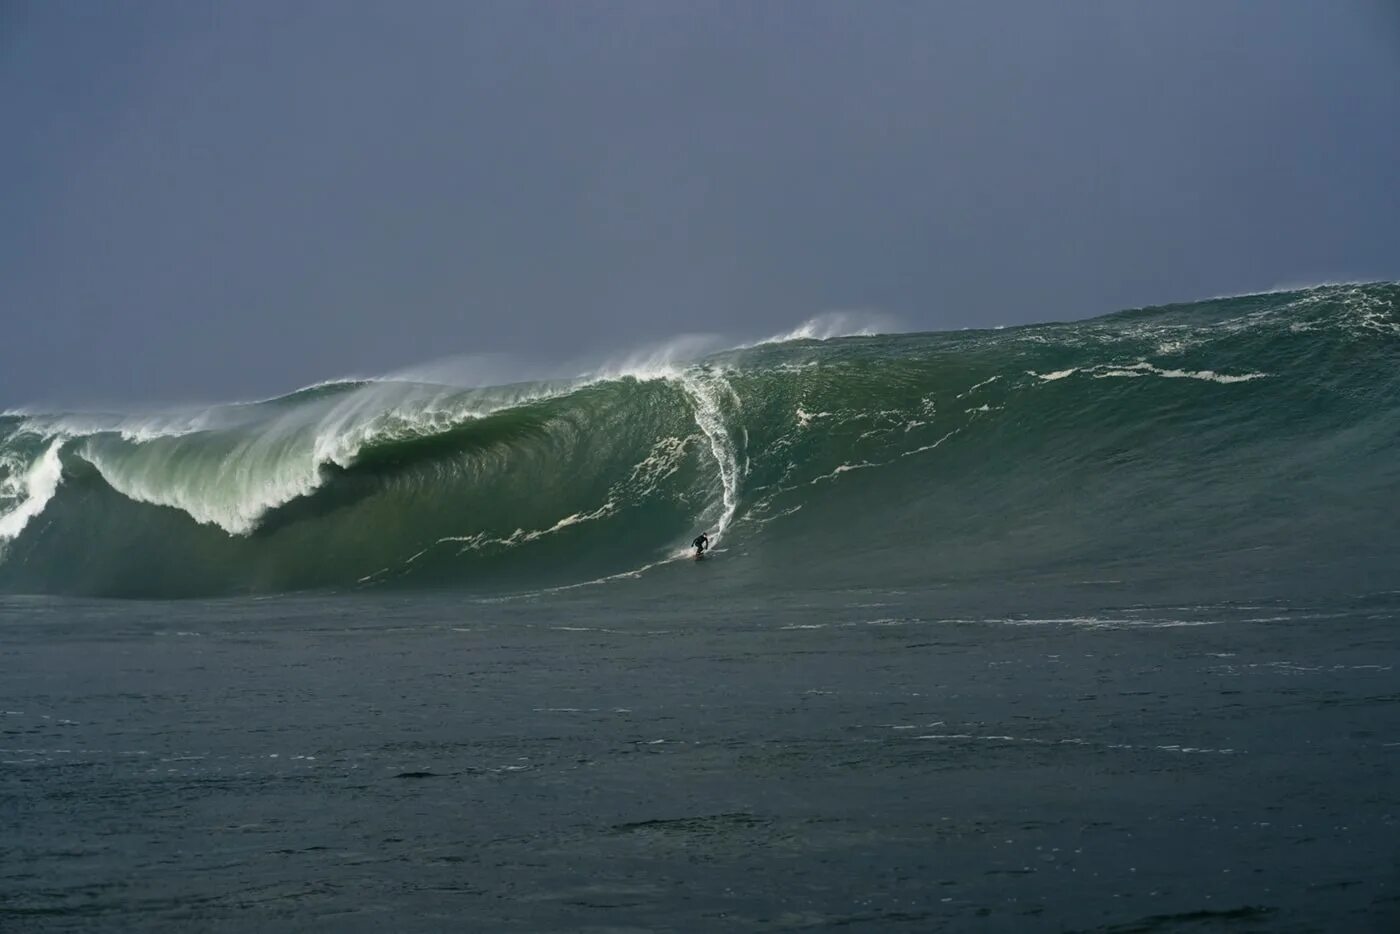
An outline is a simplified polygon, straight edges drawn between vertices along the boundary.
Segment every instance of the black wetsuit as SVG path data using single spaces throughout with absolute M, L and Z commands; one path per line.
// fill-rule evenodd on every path
M 695 539 L 692 543 L 692 547 L 695 548 L 696 554 L 698 556 L 704 553 L 704 552 L 708 547 L 708 538 L 706 535 L 702 534 Z

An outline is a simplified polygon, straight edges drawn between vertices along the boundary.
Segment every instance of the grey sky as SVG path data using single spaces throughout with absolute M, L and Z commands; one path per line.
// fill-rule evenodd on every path
M 30 2 L 0 3 L 0 405 L 46 400 L 209 399 L 266 395 L 339 374 L 381 372 L 442 355 L 502 350 L 544 360 L 627 347 L 691 330 L 762 336 L 830 308 L 876 307 L 919 329 L 1009 324 L 1326 279 L 1400 277 L 1400 21 L 1383 2 L 815 2 L 240 2 Z

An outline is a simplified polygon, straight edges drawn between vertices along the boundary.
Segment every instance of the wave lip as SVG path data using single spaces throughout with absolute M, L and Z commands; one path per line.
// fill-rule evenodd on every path
M 11 472 L 0 483 L 0 503 L 10 502 L 15 504 L 7 511 L 0 513 L 0 549 L 7 542 L 18 537 L 33 518 L 40 514 L 56 493 L 61 480 L 62 468 L 60 453 L 64 443 L 61 439 L 53 442 L 36 461 L 26 467 L 10 463 Z
M 824 341 L 849 337 L 868 337 L 897 332 L 898 328 L 891 316 L 871 310 L 828 311 L 811 318 L 792 330 L 774 335 L 747 346 L 758 346 L 787 343 L 797 341 Z

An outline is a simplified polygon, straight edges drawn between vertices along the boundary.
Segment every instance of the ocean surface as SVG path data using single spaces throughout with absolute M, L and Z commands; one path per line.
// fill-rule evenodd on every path
M 0 931 L 501 931 L 920 930 L 1031 931 L 1400 931 L 1400 285 L 1338 285 L 1137 310 L 1082 322 L 936 334 L 855 335 L 828 321 L 751 346 L 703 352 L 691 341 L 574 375 L 485 380 L 466 369 L 324 383 L 270 400 L 134 412 L 12 410 L 0 415 Z M 702 529 L 716 542 L 706 561 L 690 561 L 685 545 Z

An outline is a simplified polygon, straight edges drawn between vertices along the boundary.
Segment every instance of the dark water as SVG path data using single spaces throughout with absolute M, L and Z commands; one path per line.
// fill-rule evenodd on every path
M 1235 298 L 1006 331 L 782 341 L 698 358 L 642 361 L 580 379 L 491 385 L 401 379 L 324 385 L 261 402 L 139 414 L 11 412 L 0 416 L 0 931 L 684 931 L 846 928 L 854 930 L 1396 932 L 1400 917 L 1400 286 L 1384 283 Z M 684 544 L 702 528 L 718 542 L 710 561 L 684 561 Z
M 6 597 L 0 680 L 0 930 L 581 930 L 1396 931 L 1400 925 L 1400 656 L 1394 635 L 1400 595 L 1208 606 L 1090 606 L 1082 592 L 1057 613 L 936 613 L 940 594 L 839 591 L 676 603 L 603 590 L 492 603 L 429 595 L 142 603 Z M 686 570 L 723 576 L 724 557 Z

